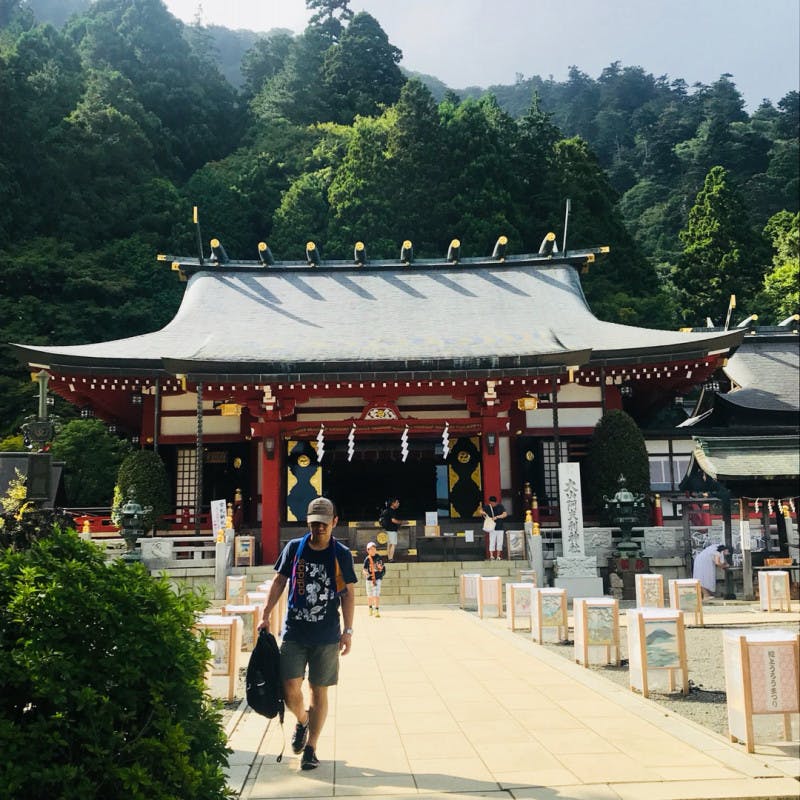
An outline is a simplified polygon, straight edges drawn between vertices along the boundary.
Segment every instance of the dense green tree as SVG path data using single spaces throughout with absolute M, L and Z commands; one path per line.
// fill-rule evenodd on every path
M 487 96 L 478 101 L 468 100 L 455 106 L 445 102 L 440 106 L 447 171 L 442 190 L 444 194 L 437 209 L 440 220 L 438 255 L 445 255 L 450 238 L 460 238 L 464 255 L 489 255 L 498 235 L 506 235 L 515 249 L 521 245 L 521 236 L 510 218 L 514 208 L 512 199 L 517 193 L 518 181 L 510 155 L 516 131 L 515 122 L 500 109 L 494 98 Z M 435 208 L 429 204 L 431 213 Z
M 663 326 L 665 306 L 658 294 L 658 283 L 655 271 L 632 240 L 614 203 L 616 198 L 607 178 L 587 144 L 578 138 L 559 141 L 555 147 L 554 167 L 558 180 L 557 189 L 561 198 L 571 198 L 571 214 L 569 223 L 567 249 L 579 248 L 611 243 L 611 255 L 589 272 L 582 282 L 587 299 L 594 312 L 602 318 L 629 324 L 641 324 L 654 327 Z
M 726 170 L 718 166 L 711 169 L 689 215 L 687 227 L 679 234 L 684 247 L 673 274 L 678 304 L 682 318 L 689 325 L 700 325 L 706 317 L 717 319 L 724 314 L 730 294 L 734 294 L 746 304 L 754 298 L 760 281 L 761 269 L 753 250 L 754 238 L 748 229 L 746 208 L 742 196 L 732 183 Z
M 515 199 L 520 220 L 529 220 L 528 226 L 523 227 L 523 249 L 532 252 L 538 250 L 543 234 L 557 228 L 561 223 L 562 197 L 555 163 L 556 155 L 556 144 L 564 137 L 553 122 L 552 115 L 542 110 L 539 93 L 534 92 L 528 111 L 517 122 L 517 132 L 510 156 L 511 162 L 519 181 L 519 193 Z
M 65 462 L 63 479 L 67 505 L 73 507 L 110 506 L 113 498 L 115 479 L 120 463 L 130 447 L 127 442 L 110 433 L 100 420 L 92 419 L 71 421 L 61 429 L 53 442 L 51 450 L 54 458 Z
M 225 155 L 238 140 L 240 118 L 233 89 L 209 60 L 196 56 L 182 34 L 183 25 L 169 13 L 161 0 L 96 0 L 84 17 L 71 21 L 66 29 L 76 42 L 87 65 L 99 70 L 117 70 L 136 88 L 141 106 L 160 120 L 158 135 L 151 141 L 158 165 L 172 175 L 183 178 L 207 162 Z
M 355 15 L 335 46 L 330 47 L 325 55 L 321 75 L 324 90 L 327 95 L 331 121 L 349 125 L 358 115 L 371 117 L 398 100 L 401 88 L 405 80 L 398 65 L 402 55 L 399 49 L 393 46 L 375 18 L 364 12 Z
M 114 240 L 95 250 L 85 251 L 67 242 L 50 239 L 33 239 L 0 251 L 0 353 L 0 430 L 5 433 L 16 432 L 24 417 L 37 411 L 27 372 L 8 347 L 7 342 L 79 344 L 99 340 L 98 330 L 108 340 L 160 328 L 172 318 L 179 305 L 182 287 L 167 266 L 157 263 L 153 256 L 159 249 L 154 237 L 138 236 L 126 239 Z
M 635 494 L 647 493 L 650 487 L 649 466 L 646 445 L 641 431 L 631 416 L 622 410 L 611 410 L 602 417 L 597 424 L 590 442 L 584 466 L 584 478 L 586 489 L 586 499 L 596 508 L 603 508 L 603 496 L 612 497 L 619 488 L 619 477 L 624 476 L 628 490 Z
M 447 151 L 438 108 L 429 90 L 419 80 L 410 80 L 402 88 L 398 101 L 394 106 L 392 123 L 388 130 L 386 156 L 390 164 L 392 178 L 384 191 L 390 195 L 393 213 L 388 225 L 399 252 L 400 243 L 407 239 L 411 240 L 417 253 L 430 256 L 440 253 L 447 231 L 443 231 L 440 216 L 440 204 L 447 190 L 444 176 L 450 160 Z
M 310 10 L 315 12 L 309 20 L 309 25 L 321 28 L 333 41 L 338 41 L 344 28 L 343 21 L 348 22 L 354 18 L 354 12 L 349 8 L 350 0 L 306 0 L 306 7 Z
M 332 178 L 331 168 L 324 168 L 314 172 L 305 173 L 292 183 L 284 195 L 281 203 L 274 216 L 272 239 L 272 243 L 277 253 L 282 253 L 285 259 L 294 260 L 303 258 L 307 241 L 314 241 L 323 257 L 328 257 L 326 246 L 328 230 L 328 216 L 329 210 L 328 191 Z M 331 259 L 343 254 L 330 254 Z
M 764 276 L 764 289 L 760 309 L 767 325 L 770 321 L 774 324 L 793 314 L 800 312 L 800 213 L 792 214 L 785 210 L 770 218 L 764 232 L 770 237 L 774 252 L 772 269 Z
M 142 565 L 107 564 L 101 551 L 72 532 L 53 527 L 52 519 L 43 534 L 24 548 L 0 547 L 0 747 L 4 755 L 0 768 L 0 783 L 5 797 L 97 800 L 115 798 L 221 800 L 232 795 L 226 788 L 227 751 L 220 718 L 204 689 L 204 674 L 209 654 L 206 644 L 193 630 L 196 615 L 207 603 L 193 592 L 173 591 L 166 579 L 153 579 Z
M 74 109 L 52 133 L 50 146 L 52 152 L 63 166 L 54 177 L 54 191 L 60 205 L 60 213 L 53 215 L 53 233 L 73 241 L 80 241 L 82 246 L 99 244 L 110 239 L 134 234 L 139 229 L 141 193 L 156 172 L 151 142 L 158 127 L 157 119 L 145 112 L 136 98 L 130 82 L 118 73 L 92 71 L 83 97 Z M 95 222 L 89 231 L 81 224 L 89 218 Z M 79 161 L 69 156 L 77 151 L 83 155 Z
M 334 44 L 330 36 L 318 27 L 309 27 L 299 36 L 294 39 L 279 72 L 265 82 L 251 102 L 251 109 L 258 124 L 272 124 L 274 120 L 284 120 L 297 125 L 308 125 L 318 121 L 326 121 L 331 118 L 328 100 L 322 88 L 321 73 L 326 51 Z
M 328 189 L 329 211 L 329 256 L 335 258 L 349 258 L 355 242 L 360 240 L 365 242 L 368 257 L 395 257 L 400 243 L 391 237 L 394 214 L 391 192 L 385 190 L 394 183 L 390 160 L 386 159 L 387 141 L 391 114 L 378 118 L 358 118 L 350 129 L 340 130 L 339 135 L 346 139 L 346 150 Z
M 293 36 L 287 32 L 280 31 L 270 35 L 260 37 L 250 49 L 244 54 L 241 64 L 241 71 L 244 79 L 243 96 L 249 102 L 260 92 L 266 81 L 276 76 L 284 66 L 293 41 Z
M 0 234 L 5 241 L 12 235 L 17 240 L 51 230 L 60 210 L 58 192 L 53 192 L 63 168 L 62 157 L 50 145 L 52 132 L 75 106 L 83 91 L 84 79 L 78 54 L 72 44 L 51 26 L 32 29 L 21 34 L 0 69 L 0 90 L 3 102 L 3 113 L 0 119 L 0 186 L 3 190 L 3 201 L 0 205 Z

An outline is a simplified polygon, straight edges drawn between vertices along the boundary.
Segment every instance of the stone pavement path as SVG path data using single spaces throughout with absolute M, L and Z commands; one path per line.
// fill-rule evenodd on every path
M 505 619 L 485 620 L 455 608 L 429 607 L 387 608 L 380 619 L 369 618 L 363 606 L 356 613 L 354 649 L 342 662 L 340 685 L 330 693 L 330 715 L 318 747 L 321 767 L 305 773 L 288 745 L 295 721 L 288 713 L 285 727 L 286 751 L 282 764 L 275 760 L 283 742 L 280 726 L 247 710 L 232 723 L 230 783 L 244 800 L 362 796 L 388 798 L 535 798 L 539 800 L 692 800 L 696 798 L 798 798 L 798 744 L 758 745 L 755 755 L 635 694 L 507 630 Z

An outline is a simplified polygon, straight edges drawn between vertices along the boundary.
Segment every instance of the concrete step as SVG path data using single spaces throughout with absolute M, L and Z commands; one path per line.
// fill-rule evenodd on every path
M 381 587 L 381 605 L 439 604 L 448 605 L 459 603 L 460 574 L 477 573 L 486 576 L 499 576 L 503 584 L 519 581 L 519 570 L 530 568 L 526 561 L 471 561 L 467 562 L 395 562 L 387 565 L 387 572 Z M 254 590 L 258 585 L 274 576 L 274 568 L 270 565 L 235 569 L 236 574 L 246 573 L 248 590 Z M 359 580 L 355 588 L 356 605 L 367 605 L 366 591 L 361 569 L 361 562 L 356 560 L 356 574 Z

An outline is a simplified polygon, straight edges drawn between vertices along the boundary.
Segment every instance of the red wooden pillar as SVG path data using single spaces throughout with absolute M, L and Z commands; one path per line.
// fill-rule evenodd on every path
M 663 518 L 663 513 L 660 494 L 656 493 L 654 498 L 653 519 L 653 525 L 657 527 L 663 527 L 664 523 Z
M 484 430 L 481 440 L 482 457 L 483 503 L 487 503 L 490 496 L 495 496 L 500 503 L 502 501 L 499 450 L 499 437 L 497 432 Z M 485 558 L 489 558 L 489 534 L 483 534 L 485 541 Z
M 261 491 L 261 561 L 265 564 L 275 563 L 280 550 L 281 493 L 283 459 L 282 444 L 279 427 L 275 424 L 261 423 L 252 427 L 260 439 L 260 447 L 262 472 Z

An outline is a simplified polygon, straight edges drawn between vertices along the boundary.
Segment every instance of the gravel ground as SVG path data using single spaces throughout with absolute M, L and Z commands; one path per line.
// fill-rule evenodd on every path
M 700 628 L 685 628 L 690 693 L 685 697 L 679 694 L 666 694 L 650 691 L 649 698 L 672 711 L 690 719 L 721 734 L 727 734 L 727 719 L 725 685 L 722 649 L 722 631 L 718 629 Z M 595 666 L 589 667 L 597 674 L 624 687 L 630 687 L 629 673 L 627 662 L 628 655 L 625 629 L 621 629 L 620 636 L 622 666 Z M 549 650 L 574 662 L 574 644 L 542 644 Z
M 728 729 L 722 635 L 724 629 L 686 627 L 685 633 L 690 694 L 684 696 L 679 693 L 669 694 L 650 691 L 649 699 L 672 711 L 720 734 L 728 736 Z M 630 687 L 628 664 L 627 635 L 624 627 L 620 632 L 620 647 L 622 666 L 589 667 L 597 674 L 624 687 Z M 574 662 L 574 644 L 544 643 L 543 647 Z M 747 626 L 747 630 L 778 628 L 787 628 L 787 623 Z

